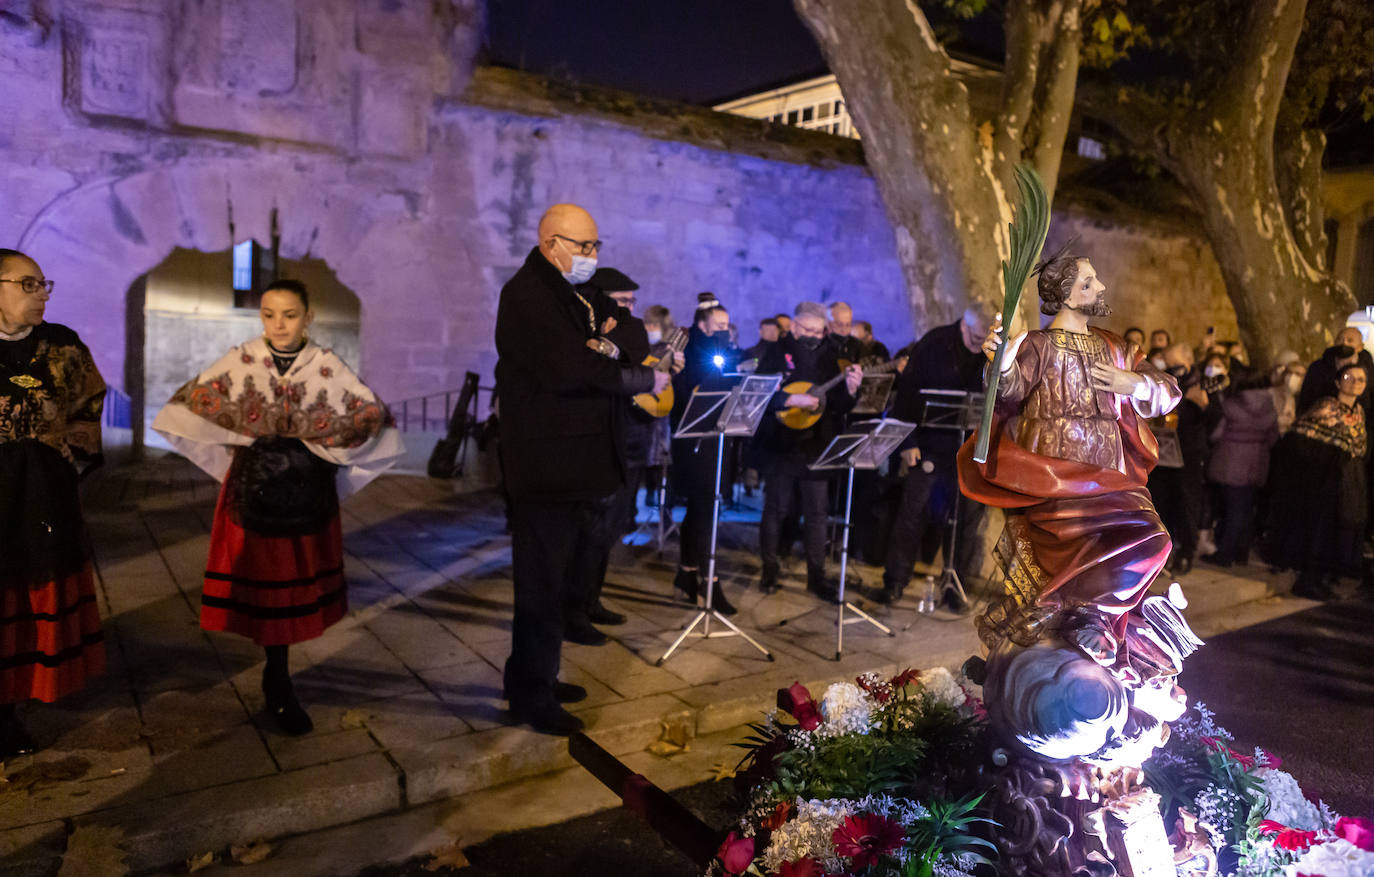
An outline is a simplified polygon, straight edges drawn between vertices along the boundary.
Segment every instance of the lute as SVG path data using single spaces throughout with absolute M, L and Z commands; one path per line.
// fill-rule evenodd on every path
M 783 425 L 795 430 L 805 430 L 817 423 L 824 412 L 826 395 L 829 390 L 845 379 L 845 371 L 849 365 L 848 361 L 840 360 L 841 372 L 819 386 L 807 381 L 797 381 L 784 385 L 779 391 L 788 395 L 808 394 L 816 397 L 819 402 L 818 408 L 804 408 L 792 406 L 777 412 L 776 416 Z M 864 368 L 864 376 L 884 374 L 898 369 L 903 360 L 899 359 Z
M 671 411 L 675 400 L 672 386 L 670 382 L 658 395 L 648 392 L 639 394 L 633 397 L 634 404 L 651 417 L 660 418 L 668 415 Z M 643 365 L 652 367 L 655 371 L 667 372 L 671 370 L 676 354 L 684 350 L 689 338 L 688 332 L 680 328 L 674 328 L 665 340 L 668 347 L 667 353 L 661 359 L 651 354 L 644 359 Z

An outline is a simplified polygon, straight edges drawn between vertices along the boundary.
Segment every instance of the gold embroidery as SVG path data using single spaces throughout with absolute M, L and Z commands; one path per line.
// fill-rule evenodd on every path
M 1108 351 L 1106 342 L 1099 335 L 1070 332 L 1060 329 L 1049 329 L 1048 334 L 1052 343 L 1062 349 L 1093 356 L 1105 356 Z
M 41 381 L 27 374 L 24 374 L 10 377 L 10 382 L 19 386 L 25 389 L 32 389 L 41 385 Z

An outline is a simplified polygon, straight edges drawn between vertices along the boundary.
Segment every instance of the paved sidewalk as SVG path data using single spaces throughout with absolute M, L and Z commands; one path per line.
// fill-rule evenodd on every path
M 252 840 L 300 834 L 403 811 L 573 767 L 563 740 L 506 726 L 499 671 L 508 652 L 511 609 L 509 550 L 499 500 L 489 493 L 458 495 L 448 483 L 403 476 L 383 477 L 343 505 L 351 613 L 321 638 L 291 649 L 297 690 L 317 729 L 303 739 L 283 737 L 261 714 L 262 651 L 239 636 L 202 632 L 196 621 L 216 485 L 178 457 L 165 456 L 99 473 L 87 485 L 87 506 L 99 569 L 110 666 L 107 675 L 62 704 L 24 709 L 27 724 L 47 749 L 6 765 L 0 791 L 0 875 L 56 874 L 63 856 L 109 867 L 100 874 L 145 871 Z M 741 613 L 734 619 L 776 654 L 772 663 L 739 638 L 693 639 L 660 667 L 654 665 L 692 613 L 670 599 L 675 547 L 661 560 L 650 547 L 618 550 L 605 601 L 631 618 L 604 647 L 564 645 L 564 679 L 588 687 L 590 698 L 577 706 L 593 738 L 620 757 L 641 753 L 669 728 L 688 737 L 715 735 L 758 717 L 778 687 L 800 680 L 816 686 L 867 671 L 957 664 L 978 649 L 970 620 L 946 614 L 917 615 L 911 593 L 899 607 L 874 609 L 897 633 L 890 638 L 864 623 L 846 627 L 844 660 L 835 662 L 834 609 L 807 596 L 798 577 L 786 579 L 784 592 L 766 598 L 754 590 L 756 527 L 738 521 L 723 527 L 723 581 Z M 1305 601 L 1273 598 L 1270 577 L 1251 567 L 1233 574 L 1200 567 L 1183 582 L 1193 604 L 1188 613 L 1204 636 L 1313 605 Z M 579 809 L 545 801 L 542 819 L 556 821 Z M 877 571 L 860 567 L 857 573 L 875 583 Z

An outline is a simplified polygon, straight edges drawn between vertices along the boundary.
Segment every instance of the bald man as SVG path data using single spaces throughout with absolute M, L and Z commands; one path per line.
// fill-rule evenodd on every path
M 626 463 L 612 431 L 619 397 L 664 390 L 670 376 L 641 365 L 622 362 L 621 350 L 605 335 L 631 316 L 603 292 L 585 284 L 594 272 L 601 244 L 596 223 L 587 211 L 573 204 L 557 204 L 547 211 L 538 225 L 538 243 L 501 292 L 496 325 L 497 383 L 501 398 L 501 463 L 510 499 L 515 610 L 511 654 L 505 666 L 504 687 L 513 718 L 545 733 L 567 735 L 582 730 L 583 722 L 560 705 L 585 699 L 585 689 L 557 681 L 564 630 L 565 583 L 576 581 L 575 570 L 596 547 L 599 507 L 625 483 Z
M 831 343 L 838 358 L 854 363 L 860 359 L 861 353 L 858 342 L 853 336 L 853 311 L 848 303 L 841 301 L 832 304 L 829 308 L 828 326 Z

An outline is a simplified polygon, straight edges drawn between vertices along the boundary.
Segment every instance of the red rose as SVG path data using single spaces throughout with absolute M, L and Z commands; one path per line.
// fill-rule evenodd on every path
M 726 873 L 734 875 L 743 873 L 752 863 L 754 858 L 755 838 L 740 838 L 733 830 L 727 836 L 718 850 L 717 857 L 721 862 Z
M 814 859 L 808 856 L 793 862 L 783 863 L 779 872 L 779 877 L 824 877 L 824 873 L 819 863 Z
M 796 719 L 803 730 L 812 731 L 816 729 L 822 721 L 818 705 L 807 689 L 798 682 L 789 688 L 778 692 L 778 706 Z
M 786 822 L 791 811 L 792 805 L 790 801 L 783 801 L 776 805 L 773 811 L 762 823 L 762 827 L 771 831 L 778 829 Z
M 897 822 L 876 814 L 863 814 L 849 817 L 831 834 L 837 855 L 851 858 L 854 870 L 861 870 L 877 863 L 881 857 L 899 849 L 905 838 L 903 827 Z
M 1271 834 L 1275 835 L 1273 841 L 1275 847 L 1290 851 L 1305 851 L 1317 840 L 1317 832 L 1301 830 L 1287 827 L 1273 820 L 1266 820 L 1261 821 L 1258 827 L 1260 833 L 1266 835 Z
M 320 376 L 326 378 L 330 378 L 332 375 L 332 369 L 326 366 L 322 366 L 319 371 Z
M 241 361 L 246 364 L 251 364 L 252 360 L 251 354 L 245 353 L 241 354 Z
M 1374 851 L 1374 821 L 1369 819 L 1354 817 L 1342 817 L 1335 824 L 1333 830 L 1336 835 L 1365 851 Z
M 920 674 L 919 670 L 909 668 L 891 678 L 891 684 L 894 690 L 899 690 L 912 682 L 916 681 Z

